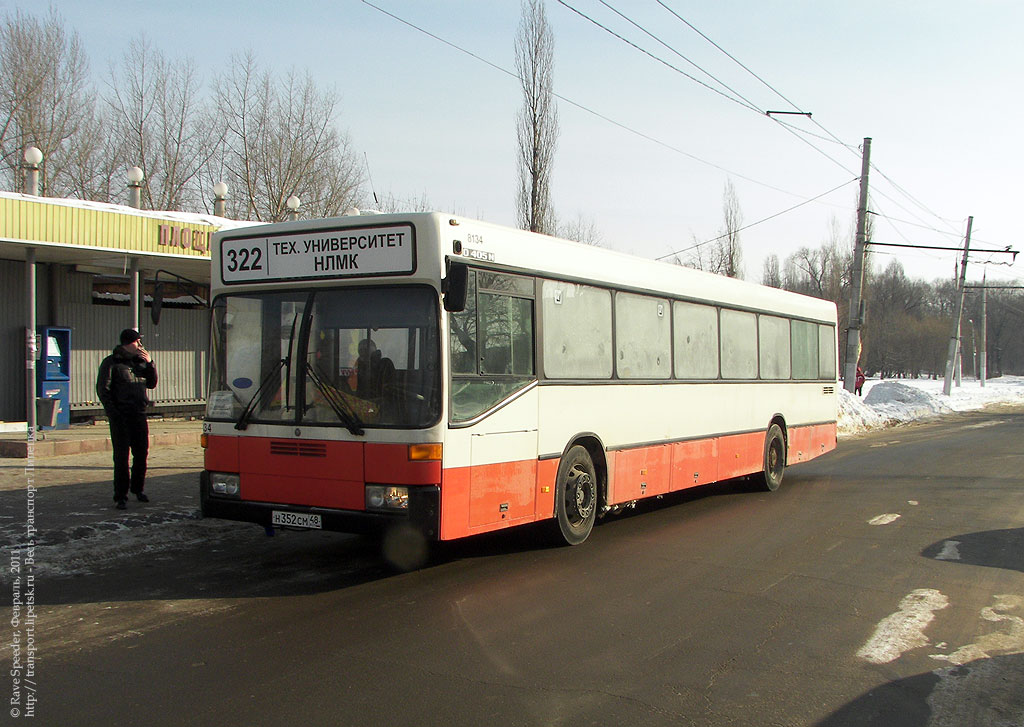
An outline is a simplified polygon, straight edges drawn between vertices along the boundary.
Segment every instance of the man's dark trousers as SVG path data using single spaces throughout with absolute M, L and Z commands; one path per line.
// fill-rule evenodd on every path
M 148 422 L 145 413 L 121 414 L 108 417 L 113 453 L 114 475 L 114 501 L 126 500 L 129 492 L 139 494 L 143 492 L 149 443 Z M 129 471 L 129 453 L 132 458 L 131 467 Z

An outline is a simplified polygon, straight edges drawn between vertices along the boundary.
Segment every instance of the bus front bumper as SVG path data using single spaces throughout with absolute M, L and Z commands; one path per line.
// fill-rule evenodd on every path
M 200 476 L 201 514 L 205 518 L 216 518 L 255 523 L 267 527 L 273 527 L 272 519 L 274 511 L 299 514 L 314 514 L 320 516 L 323 530 L 362 534 L 370 534 L 386 531 L 389 527 L 405 524 L 411 525 L 429 540 L 438 540 L 440 529 L 440 488 L 436 486 L 410 486 L 408 512 L 396 513 L 346 510 L 277 503 L 244 501 L 211 493 L 209 471 L 203 471 Z

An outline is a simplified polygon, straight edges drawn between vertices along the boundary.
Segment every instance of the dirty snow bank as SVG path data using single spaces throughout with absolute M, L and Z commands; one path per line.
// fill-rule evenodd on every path
M 987 382 L 982 388 L 977 380 L 964 379 L 960 387 L 954 386 L 949 397 L 942 394 L 943 381 L 926 379 L 870 380 L 864 386 L 865 397 L 858 397 L 840 388 L 838 425 L 839 433 L 846 435 L 932 417 L 951 412 L 979 409 L 991 404 L 1006 403 L 1024 404 L 1024 376 L 1004 376 Z

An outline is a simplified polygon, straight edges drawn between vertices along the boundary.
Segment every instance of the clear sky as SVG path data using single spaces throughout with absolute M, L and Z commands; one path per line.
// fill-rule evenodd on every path
M 655 258 L 717 236 L 722 228 L 722 192 L 728 179 L 736 188 L 745 224 L 755 223 L 840 186 L 835 192 L 742 232 L 746 276 L 760 281 L 763 257 L 773 251 L 782 259 L 801 246 L 816 247 L 831 237 L 834 219 L 845 241 L 852 241 L 862 138 L 873 138 L 871 183 L 875 241 L 934 245 L 959 245 L 971 214 L 975 246 L 1024 249 L 1019 221 L 1024 113 L 1024 5 L 1016 0 L 863 0 L 720 1 L 662 0 L 669 7 L 813 118 L 781 117 L 811 136 L 786 127 L 687 78 L 617 39 L 555 0 L 545 0 L 555 39 L 555 92 L 580 106 L 559 101 L 561 130 L 552 183 L 554 207 L 562 220 L 582 217 L 596 226 L 607 247 Z M 252 50 L 266 67 L 308 69 L 322 86 L 336 88 L 342 96 L 338 120 L 360 154 L 366 154 L 376 191 L 402 197 L 427 197 L 436 208 L 514 226 L 515 117 L 521 98 L 517 80 L 380 12 L 360 0 L 116 2 L 109 0 L 54 0 L 53 5 L 82 39 L 98 80 L 133 38 L 144 34 L 170 58 L 192 56 L 207 79 L 225 67 L 231 54 Z M 792 106 L 653 0 L 564 0 L 571 6 L 729 96 L 742 95 L 760 110 L 793 110 Z M 502 68 L 511 70 L 520 4 L 517 0 L 371 0 L 373 4 Z M 876 268 L 897 256 L 910 278 L 952 277 L 957 252 L 876 250 Z M 987 266 L 989 278 L 1024 282 L 1024 258 L 1014 266 Z M 0 0 L 0 10 L 44 11 L 39 0 Z M 968 278 L 981 280 L 982 261 L 1009 262 L 1009 256 L 976 254 Z M 615 13 L 615 9 L 669 45 L 671 51 Z M 727 92 L 674 51 L 732 87 Z

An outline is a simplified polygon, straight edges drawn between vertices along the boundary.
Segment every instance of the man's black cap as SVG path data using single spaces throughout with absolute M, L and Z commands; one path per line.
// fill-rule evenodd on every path
M 127 345 L 141 339 L 142 335 L 135 329 L 128 328 L 123 330 L 120 334 L 120 345 Z

